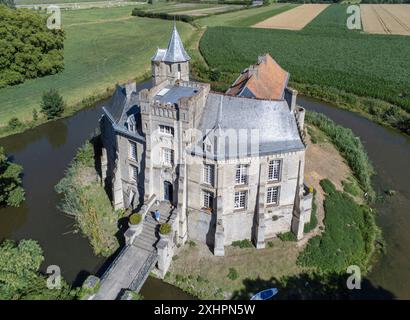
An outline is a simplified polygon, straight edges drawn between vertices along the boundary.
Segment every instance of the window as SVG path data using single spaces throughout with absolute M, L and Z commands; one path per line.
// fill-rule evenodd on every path
M 268 179 L 271 180 L 275 181 L 279 181 L 280 177 L 281 161 L 282 160 L 272 160 L 269 162 L 268 175 Z
M 235 192 L 234 201 L 234 208 L 237 209 L 246 209 L 247 203 L 247 191 L 238 191 L 240 192 Z
M 267 198 L 266 203 L 269 204 L 273 204 L 277 205 L 279 201 L 279 187 L 268 187 L 267 190 Z
M 129 116 L 127 120 L 128 130 L 131 132 L 135 132 L 136 128 L 136 126 L 135 119 L 133 115 Z
M 174 161 L 173 156 L 173 150 L 168 148 L 163 148 L 163 163 L 167 165 L 172 165 Z
M 178 64 L 178 72 L 181 72 L 181 64 Z
M 138 168 L 136 166 L 130 165 L 130 176 L 132 180 L 137 181 L 138 175 Z
M 214 196 L 212 192 L 203 190 L 205 191 L 202 191 L 202 195 L 203 205 L 204 208 L 213 209 L 213 202 Z
M 129 158 L 133 160 L 137 160 L 137 146 L 135 142 L 129 141 Z
M 246 184 L 247 182 L 248 169 L 248 165 L 241 164 L 236 166 L 236 173 L 235 180 L 236 184 Z
M 214 165 L 210 164 L 204 164 L 203 167 L 203 182 L 209 184 L 209 185 L 213 185 L 214 183 Z
M 169 126 L 163 125 L 159 125 L 160 133 L 166 134 L 168 135 L 172 135 L 173 137 L 174 133 L 174 128 Z

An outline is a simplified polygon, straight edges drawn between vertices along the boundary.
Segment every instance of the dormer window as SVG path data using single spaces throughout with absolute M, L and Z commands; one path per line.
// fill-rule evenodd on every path
M 135 133 L 136 129 L 136 125 L 134 116 L 132 115 L 128 117 L 127 121 L 127 125 L 128 129 L 130 132 Z

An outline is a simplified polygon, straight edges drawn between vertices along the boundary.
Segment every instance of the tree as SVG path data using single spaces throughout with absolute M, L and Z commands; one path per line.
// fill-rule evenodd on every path
M 51 289 L 47 288 L 46 278 L 39 273 L 40 266 L 44 259 L 42 249 L 36 241 L 30 240 L 21 240 L 17 245 L 14 241 L 6 240 L 0 244 L 0 300 L 41 299 L 48 299 L 52 300 L 61 299 L 69 299 L 74 297 L 65 281 L 62 281 L 60 289 Z
M 64 32 L 60 29 L 48 29 L 46 23 L 48 16 L 31 10 L 11 8 L 13 0 L 0 0 L 0 88 L 24 82 L 27 79 L 41 77 L 47 75 L 54 74 L 63 70 L 64 66 L 63 52 L 64 40 Z
M 20 120 L 16 117 L 14 117 L 10 119 L 8 123 L 8 127 L 13 130 L 18 128 L 22 126 L 23 125 Z
M 62 97 L 56 89 L 51 89 L 48 91 L 43 93 L 41 105 L 41 109 L 48 119 L 53 119 L 58 117 L 61 116 L 64 111 L 65 104 Z
M 5 5 L 11 8 L 15 8 L 15 5 L 14 0 L 0 0 L 0 5 L 4 4 Z
M 25 194 L 24 190 L 21 185 L 22 183 L 21 176 L 23 169 L 20 165 L 10 162 L 4 152 L 3 148 L 0 146 L 0 206 L 11 206 L 18 207 L 25 198 Z

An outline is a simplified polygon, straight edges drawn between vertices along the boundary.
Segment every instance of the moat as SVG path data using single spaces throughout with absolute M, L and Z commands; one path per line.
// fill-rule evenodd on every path
M 62 177 L 77 148 L 95 132 L 101 113 L 101 103 L 94 108 L 81 111 L 71 117 L 46 124 L 17 135 L 0 139 L 0 143 L 16 162 L 24 166 L 24 186 L 26 190 L 26 200 L 20 208 L 0 208 L 0 239 L 8 238 L 17 240 L 30 238 L 38 241 L 44 250 L 45 260 L 42 269 L 51 264 L 59 265 L 66 280 L 75 285 L 80 285 L 88 274 L 94 274 L 103 269 L 107 259 L 95 257 L 87 239 L 73 232 L 74 220 L 60 212 L 57 208 L 59 197 L 54 190 L 54 186 Z M 387 245 L 387 254 L 383 255 L 374 267 L 369 277 L 375 286 L 380 286 L 389 291 L 399 298 L 410 298 L 410 271 L 408 264 L 410 253 L 410 235 L 407 231 L 410 227 L 409 211 L 410 203 L 410 192 L 407 185 L 410 180 L 410 170 L 405 169 L 410 161 L 410 140 L 397 133 L 389 130 L 353 113 L 341 110 L 316 100 L 300 97 L 297 102 L 308 109 L 322 112 L 338 123 L 353 130 L 362 140 L 377 173 L 374 179 L 374 187 L 379 192 L 391 189 L 396 191 L 395 196 L 376 206 L 378 212 L 377 221 L 383 232 Z M 149 278 L 140 292 L 147 299 L 186 299 L 193 298 L 180 290 L 157 279 Z

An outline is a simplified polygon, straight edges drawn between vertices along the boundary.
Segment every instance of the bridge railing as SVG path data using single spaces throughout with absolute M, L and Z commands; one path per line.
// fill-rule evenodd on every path
M 152 251 L 151 253 L 144 262 L 142 266 L 137 274 L 130 284 L 129 289 L 133 290 L 134 291 L 139 291 L 144 282 L 144 281 L 148 275 L 151 271 L 158 259 L 158 256 L 156 251 Z
M 101 282 L 107 277 L 118 263 L 118 262 L 120 259 L 125 253 L 128 246 L 124 246 L 121 250 L 120 252 L 114 260 L 110 265 L 105 271 L 101 277 Z

